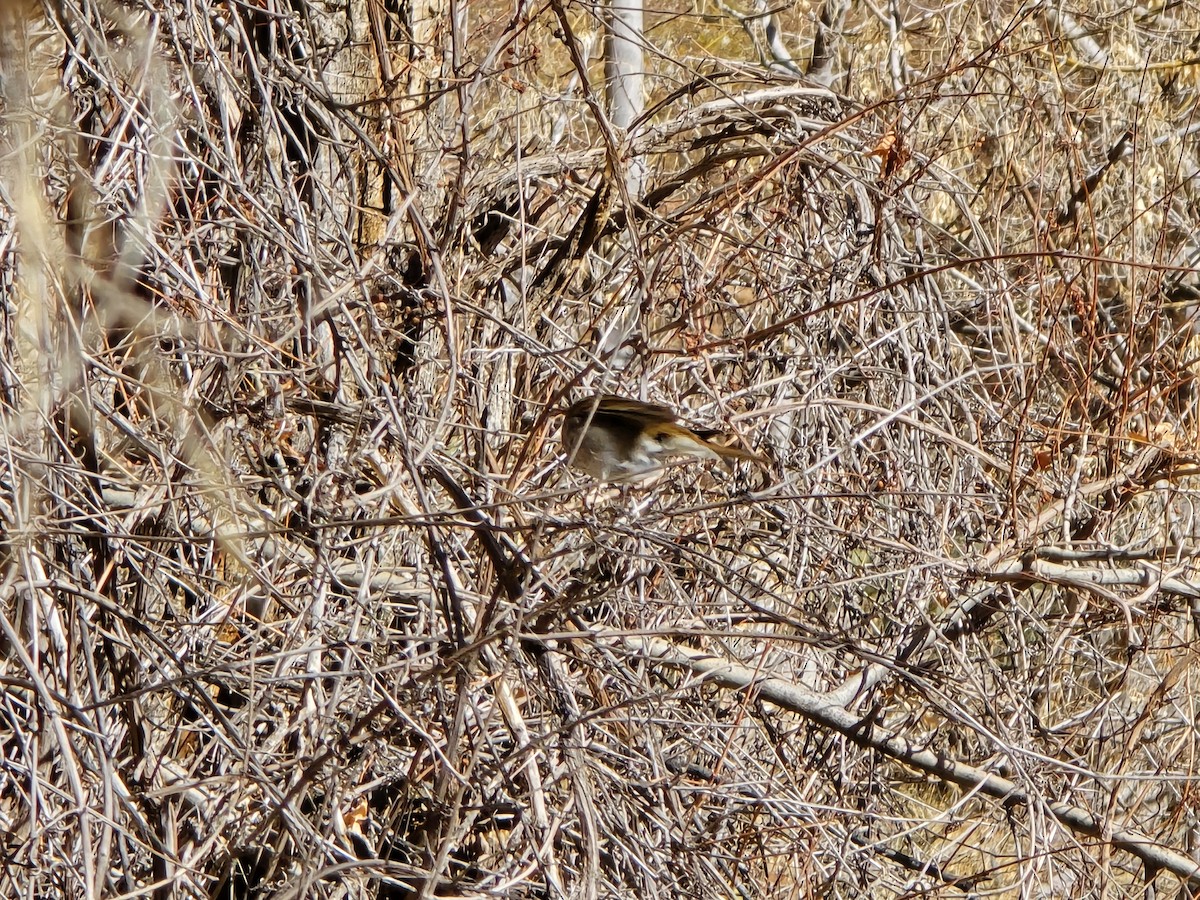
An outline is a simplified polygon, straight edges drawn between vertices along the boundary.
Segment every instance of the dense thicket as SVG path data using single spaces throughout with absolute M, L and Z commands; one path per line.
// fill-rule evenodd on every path
M 931 12 L 913 4 L 665 5 L 645 14 L 646 114 L 626 132 L 608 124 L 599 8 L 586 4 L 101 0 L 0 5 L 0 685 L 0 895 L 35 897 L 485 897 L 1128 896 L 1200 886 L 1196 697 L 1200 586 L 1196 570 L 1197 59 L 1200 12 L 1185 4 L 959 2 Z M 692 464 L 635 487 L 595 487 L 560 463 L 557 413 L 592 389 L 667 403 L 770 457 L 771 470 Z

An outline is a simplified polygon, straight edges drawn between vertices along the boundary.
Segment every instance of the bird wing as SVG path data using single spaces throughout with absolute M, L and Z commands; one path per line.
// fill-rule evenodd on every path
M 597 402 L 594 397 L 581 401 L 576 405 L 589 412 L 595 402 L 597 414 L 620 416 L 634 416 L 647 425 L 658 423 L 672 423 L 678 420 L 677 414 L 668 407 L 613 395 L 602 395 Z
M 571 405 L 566 412 L 567 418 L 586 421 L 598 417 L 625 419 L 637 424 L 645 426 L 661 423 L 674 423 L 678 418 L 675 412 L 667 407 L 622 397 L 615 395 L 606 394 L 589 396 Z

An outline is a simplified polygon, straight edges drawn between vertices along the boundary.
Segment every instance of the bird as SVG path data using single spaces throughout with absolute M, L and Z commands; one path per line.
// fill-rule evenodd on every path
M 668 407 L 609 394 L 594 394 L 572 404 L 566 411 L 562 426 L 562 443 L 570 465 L 601 481 L 628 481 L 661 469 L 670 458 L 747 460 L 766 467 L 767 461 L 763 456 L 713 441 L 719 432 L 689 428 L 678 423 L 678 415 Z

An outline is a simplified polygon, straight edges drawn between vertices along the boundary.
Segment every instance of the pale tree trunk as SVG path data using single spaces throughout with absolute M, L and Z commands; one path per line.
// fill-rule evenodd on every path
M 644 95 L 643 10 L 641 0 L 610 0 L 607 16 L 608 39 L 606 49 L 606 75 L 610 123 L 621 136 L 625 136 L 644 109 Z M 641 196 L 646 176 L 645 161 L 642 157 L 631 156 L 625 178 L 626 187 L 631 200 Z

